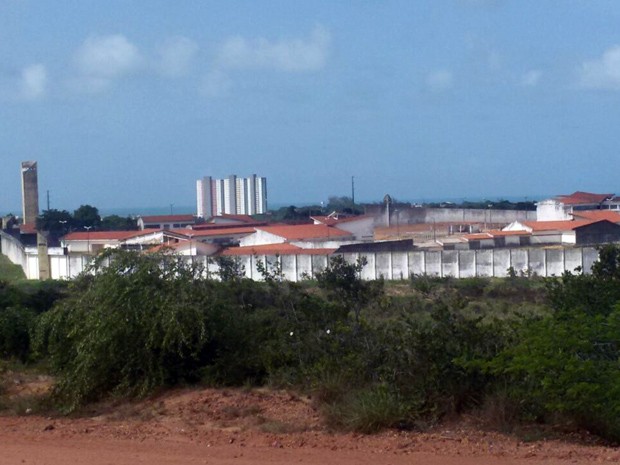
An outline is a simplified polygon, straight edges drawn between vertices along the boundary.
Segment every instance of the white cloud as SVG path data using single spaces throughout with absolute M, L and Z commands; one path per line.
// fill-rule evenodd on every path
M 227 74 L 219 70 L 214 70 L 205 76 L 201 84 L 200 91 L 205 97 L 214 98 L 225 96 L 232 86 L 232 82 Z
M 440 92 L 445 91 L 453 87 L 453 75 L 450 71 L 444 70 L 440 70 L 431 73 L 427 75 L 426 79 L 426 83 L 429 89 L 435 92 Z
M 523 75 L 521 79 L 521 83 L 523 86 L 532 87 L 538 85 L 542 76 L 542 72 L 539 70 L 530 70 Z
M 167 77 L 180 77 L 188 74 L 191 68 L 192 63 L 199 49 L 198 45 L 192 40 L 185 37 L 174 37 L 167 40 L 158 50 L 159 60 L 158 67 L 161 73 Z
M 578 71 L 578 82 L 581 87 L 595 89 L 620 90 L 620 45 L 616 45 L 607 49 L 600 58 L 593 60 L 584 62 Z
M 223 43 L 218 50 L 216 62 L 221 69 L 270 69 L 289 72 L 303 72 L 320 70 L 324 67 L 328 58 L 331 38 L 329 32 L 322 27 L 316 26 L 308 38 L 301 38 L 273 41 L 263 38 L 249 39 L 239 36 L 230 38 Z
M 105 36 L 94 36 L 87 39 L 75 53 L 75 62 L 80 74 L 78 81 L 86 91 L 100 91 L 109 86 L 114 80 L 130 74 L 138 69 L 142 65 L 143 60 L 137 47 L 127 40 L 125 36 L 118 34 Z
M 44 96 L 46 91 L 47 79 L 47 71 L 45 66 L 41 64 L 33 64 L 23 69 L 21 73 L 21 78 L 20 85 L 22 98 L 29 100 L 36 100 Z

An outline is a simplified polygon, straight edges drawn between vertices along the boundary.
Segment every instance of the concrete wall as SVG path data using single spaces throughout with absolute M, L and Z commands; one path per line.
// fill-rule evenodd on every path
M 481 209 L 439 208 L 411 207 L 409 208 L 398 207 L 397 209 L 390 208 L 390 221 L 391 225 L 401 224 L 440 223 L 465 223 L 469 222 L 505 225 L 517 220 L 524 221 L 537 221 L 536 211 L 508 210 Z M 386 211 L 384 206 L 374 206 L 367 210 L 367 214 L 375 216 L 375 226 L 386 226 Z
M 587 273 L 591 271 L 592 264 L 598 259 L 598 251 L 593 247 L 559 248 L 517 248 L 466 250 L 428 251 L 385 251 L 373 253 L 346 253 L 342 254 L 347 261 L 353 263 L 360 257 L 365 257 L 368 263 L 362 272 L 363 279 L 407 279 L 414 275 L 423 274 L 461 278 L 474 277 L 506 277 L 508 268 L 512 268 L 515 272 L 527 274 L 534 273 L 541 276 L 559 276 L 565 271 L 573 271 L 579 267 Z M 233 257 L 244 267 L 246 277 L 256 280 L 264 279 L 256 266 L 258 259 L 273 272 L 276 262 L 281 268 L 283 279 L 297 281 L 314 275 L 325 268 L 330 257 L 326 255 L 309 254 L 307 255 L 263 256 L 245 256 Z M 82 255 L 63 255 L 62 249 L 49 248 L 50 271 L 53 279 L 62 279 L 73 278 L 85 269 L 92 256 Z M 24 249 L 17 240 L 1 232 L 2 251 L 12 262 L 21 265 L 29 279 L 38 279 L 38 257 L 34 247 Z M 182 258 L 189 262 L 204 264 L 206 274 L 216 276 L 218 269 L 217 264 L 208 257 L 187 257 Z
M 573 271 L 579 267 L 589 274 L 593 263 L 598 259 L 598 251 L 592 247 L 583 248 L 556 248 L 552 249 L 528 248 L 445 251 L 427 251 L 360 253 L 348 253 L 342 254 L 347 262 L 355 263 L 359 257 L 366 257 L 367 264 L 362 273 L 362 278 L 369 280 L 382 278 L 390 280 L 407 279 L 414 275 L 425 274 L 446 277 L 466 278 L 471 277 L 506 277 L 511 267 L 516 273 L 533 274 L 544 276 L 558 276 L 567 271 Z M 254 257 L 250 256 L 236 257 L 244 267 L 246 277 L 260 281 L 262 277 L 255 266 L 257 260 L 270 264 L 271 271 L 276 261 L 280 264 L 284 280 L 298 281 L 306 277 L 311 277 L 327 265 L 329 257 L 322 255 L 289 255 L 281 257 L 267 256 Z M 214 264 L 208 264 L 209 273 L 216 273 L 218 267 Z
M 38 259 L 33 264 L 33 260 L 29 259 L 29 255 L 26 253 L 26 249 L 19 240 L 4 232 L 0 231 L 0 249 L 5 256 L 13 263 L 22 267 L 27 278 L 30 279 L 39 279 Z M 36 247 L 30 252 L 36 256 Z

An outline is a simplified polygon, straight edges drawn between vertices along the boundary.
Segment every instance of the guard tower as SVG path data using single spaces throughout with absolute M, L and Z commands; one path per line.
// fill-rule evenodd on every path
M 23 223 L 26 224 L 35 224 L 39 211 L 38 180 L 37 165 L 37 161 L 25 161 L 21 163 L 22 193 Z

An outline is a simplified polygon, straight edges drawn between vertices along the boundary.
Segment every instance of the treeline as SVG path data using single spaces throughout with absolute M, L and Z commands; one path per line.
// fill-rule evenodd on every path
M 536 201 L 520 201 L 514 202 L 506 200 L 499 200 L 495 201 L 489 200 L 482 200 L 480 201 L 462 201 L 461 203 L 449 202 L 437 202 L 425 203 L 424 206 L 432 208 L 450 208 L 473 209 L 483 209 L 506 210 L 535 211 L 536 209 Z
M 58 237 L 66 234 L 71 231 L 98 230 L 104 231 L 115 230 L 137 230 L 137 223 L 135 219 L 130 217 L 121 217 L 117 215 L 110 215 L 102 218 L 97 208 L 90 205 L 82 205 L 71 213 L 65 210 L 58 210 L 54 209 L 44 210 L 41 215 L 37 217 L 36 224 L 37 230 L 47 232 L 53 236 Z
M 276 210 L 271 213 L 271 220 L 278 222 L 287 222 L 292 223 L 309 222 L 311 216 L 320 216 L 327 215 L 335 211 L 341 214 L 352 215 L 360 215 L 364 213 L 364 209 L 363 205 L 355 203 L 352 198 L 344 196 L 330 196 L 326 204 L 321 203 L 317 205 L 302 206 L 300 207 L 293 205 L 282 207 Z
M 614 441 L 620 441 L 620 250 L 606 246 L 591 275 L 568 273 L 557 279 L 513 276 L 503 280 L 477 278 L 456 280 L 418 275 L 392 293 L 393 283 L 361 281 L 358 273 L 365 263 L 350 264 L 338 257 L 313 281 L 290 283 L 282 280 L 277 264 L 261 263 L 265 283 L 245 280 L 233 259 L 223 261 L 221 281 L 210 279 L 198 265 L 190 265 L 171 256 L 112 251 L 98 258 L 91 273 L 82 275 L 52 295 L 42 307 L 23 296 L 11 297 L 12 287 L 4 283 L 0 303 L 0 344 L 3 358 L 17 357 L 29 362 L 44 361 L 58 378 L 52 397 L 58 408 L 68 412 L 110 396 L 142 396 L 162 387 L 196 383 L 213 386 L 269 385 L 311 392 L 330 426 L 369 433 L 386 427 L 415 428 L 434 423 L 452 414 L 474 413 L 505 429 L 528 421 L 581 427 Z

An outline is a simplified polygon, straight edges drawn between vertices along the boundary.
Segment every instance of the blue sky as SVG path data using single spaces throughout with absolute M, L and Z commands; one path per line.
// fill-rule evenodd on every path
M 620 193 L 617 179 L 620 165 L 620 2 L 613 0 L 508 0 L 260 1 L 0 0 L 0 211 L 20 211 L 20 160 L 38 160 L 41 206 L 49 189 L 52 208 L 72 209 L 86 202 L 101 208 L 195 204 L 195 180 L 203 175 L 256 174 L 268 177 L 270 203 L 321 202 L 331 195 L 350 195 L 351 176 L 355 176 L 357 200 L 380 200 L 386 192 L 398 199 L 500 197 L 568 193 L 577 190 Z

